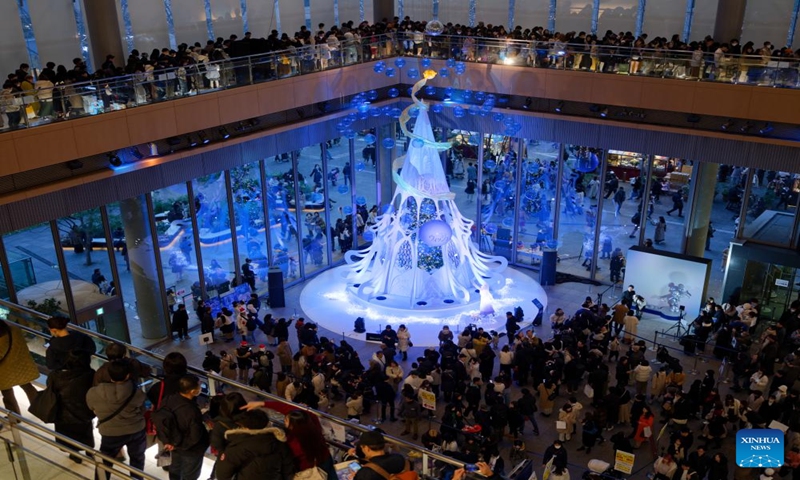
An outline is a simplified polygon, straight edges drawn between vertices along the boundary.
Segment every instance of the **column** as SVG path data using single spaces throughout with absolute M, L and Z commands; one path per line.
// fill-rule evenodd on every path
M 392 173 L 392 166 L 396 158 L 396 148 L 386 149 L 383 145 L 383 139 L 386 138 L 396 139 L 396 123 L 384 126 L 378 129 L 379 136 L 376 141 L 376 156 L 378 180 L 380 187 L 378 202 L 383 207 L 391 204 L 393 198 L 394 188 Z M 383 213 L 382 209 L 379 213 Z
M 373 0 L 373 13 L 375 22 L 380 21 L 384 18 L 390 21 L 395 16 L 394 5 L 394 0 Z
M 110 54 L 115 56 L 115 66 L 125 66 L 126 57 L 122 41 L 123 36 L 119 25 L 117 8 L 115 0 L 92 0 L 83 2 L 90 49 L 95 68 L 99 69 L 105 61 L 106 55 Z
M 154 339 L 163 337 L 167 335 L 167 322 L 162 302 L 163 289 L 160 285 L 158 267 L 156 261 L 156 252 L 153 243 L 153 238 L 147 211 L 146 200 L 143 195 L 120 201 L 120 212 L 122 216 L 130 269 L 135 293 L 137 310 L 143 337 L 147 339 Z
M 711 216 L 719 165 L 715 163 L 695 162 L 694 194 L 690 204 L 691 216 L 689 220 L 686 245 L 686 254 L 698 257 L 704 257 L 709 223 Z
M 716 20 L 713 36 L 718 42 L 727 42 L 734 38 L 740 38 L 746 11 L 747 0 L 718 0 Z

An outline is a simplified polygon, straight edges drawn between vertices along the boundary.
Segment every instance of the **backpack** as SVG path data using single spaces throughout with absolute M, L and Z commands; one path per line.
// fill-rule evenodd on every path
M 158 438 L 162 443 L 177 446 L 182 444 L 183 440 L 183 435 L 178 425 L 175 411 L 166 406 L 162 406 L 152 414 L 152 421 L 156 430 Z
M 371 462 L 363 465 L 363 468 L 368 468 L 373 470 L 386 480 L 419 480 L 419 475 L 415 471 L 411 470 L 409 461 L 405 459 L 405 463 L 403 471 L 399 473 L 391 474 L 381 467 Z

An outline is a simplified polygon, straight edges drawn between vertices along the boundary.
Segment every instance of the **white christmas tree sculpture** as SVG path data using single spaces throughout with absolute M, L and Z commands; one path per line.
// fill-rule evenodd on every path
M 428 69 L 412 90 L 413 105 L 405 109 L 400 119 L 401 129 L 412 140 L 407 155 L 396 160 L 391 168 L 396 187 L 391 208 L 371 227 L 374 241 L 368 248 L 346 252 L 345 259 L 350 267 L 346 275 L 349 288 L 362 300 L 400 308 L 427 309 L 454 307 L 479 301 L 482 291 L 485 298 L 491 299 L 491 290 L 502 288 L 506 280 L 501 273 L 507 266 L 506 258 L 482 253 L 471 238 L 473 222 L 462 216 L 447 183 L 439 152 L 450 148 L 449 144 L 435 142 L 428 114 L 428 106 L 415 95 L 436 73 Z M 413 132 L 408 131 L 406 124 L 415 113 L 416 121 Z M 491 305 L 481 304 L 481 314 L 492 314 Z

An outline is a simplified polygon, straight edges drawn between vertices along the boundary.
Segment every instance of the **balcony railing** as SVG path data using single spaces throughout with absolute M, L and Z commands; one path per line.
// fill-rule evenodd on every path
M 597 74 L 632 75 L 656 78 L 788 88 L 800 88 L 800 59 L 752 55 L 717 55 L 713 53 L 607 46 L 589 46 L 560 43 L 456 36 L 416 37 L 412 34 L 397 33 L 370 38 L 359 43 L 343 42 L 332 50 L 327 43 L 211 62 L 142 72 L 131 75 L 56 86 L 51 89 L 28 91 L 0 96 L 0 106 L 9 119 L 2 127 L 3 131 L 32 127 L 209 93 L 221 90 L 262 83 L 404 55 L 478 63 L 578 71 Z

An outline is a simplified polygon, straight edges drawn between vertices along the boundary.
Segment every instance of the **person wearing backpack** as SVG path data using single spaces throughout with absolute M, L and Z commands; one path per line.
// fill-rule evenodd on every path
M 86 395 L 87 406 L 94 412 L 98 419 L 98 429 L 101 436 L 100 452 L 110 457 L 116 457 L 122 447 L 126 447 L 130 460 L 130 466 L 140 470 L 144 470 L 146 443 L 144 404 L 147 395 L 134 384 L 129 364 L 120 360 L 107 363 L 107 372 L 111 381 L 102 383 L 89 389 Z M 105 479 L 109 478 L 111 472 L 105 472 Z M 110 468 L 111 462 L 104 462 Z
M 264 316 L 262 325 L 259 327 L 267 338 L 267 344 L 274 347 L 278 345 L 274 334 L 274 330 L 276 323 L 271 313 L 268 313 Z
M 202 392 L 199 377 L 192 375 L 185 375 L 179 380 L 178 393 L 168 396 L 164 401 L 160 409 L 153 414 L 153 420 L 156 426 L 158 438 L 164 445 L 164 450 L 170 452 L 172 457 L 169 469 L 169 476 L 171 480 L 197 480 L 200 476 L 202 464 L 205 452 L 210 445 L 209 434 L 204 423 L 202 413 L 196 404 L 195 399 Z
M 409 463 L 403 455 L 396 453 L 386 453 L 386 440 L 380 432 L 372 430 L 362 433 L 357 444 L 357 448 L 360 452 L 353 448 L 349 453 L 354 454 L 358 453 L 359 461 L 363 467 L 354 475 L 353 480 L 418 480 L 419 476 L 411 468 Z
M 292 480 L 295 472 L 294 459 L 291 451 L 286 442 L 286 435 L 282 429 L 270 426 L 269 417 L 263 410 L 252 410 L 241 414 L 235 419 L 238 427 L 224 432 L 228 444 L 215 465 L 216 479 L 221 480 Z

